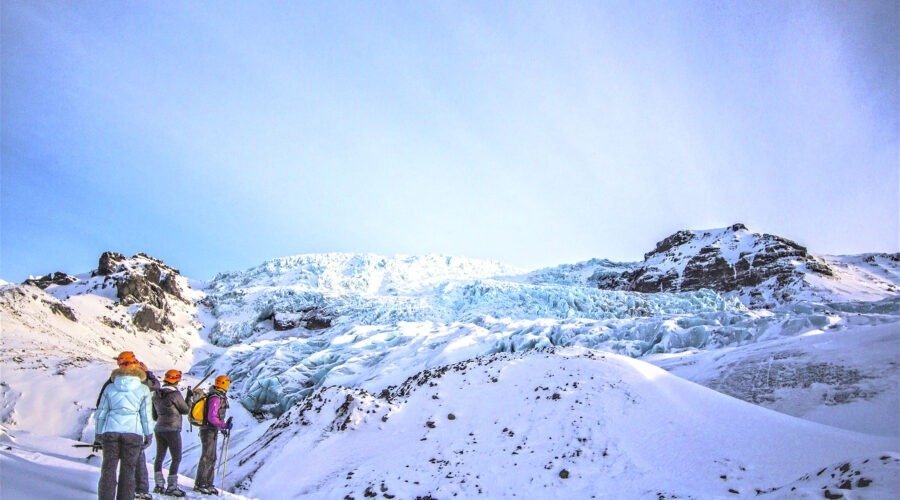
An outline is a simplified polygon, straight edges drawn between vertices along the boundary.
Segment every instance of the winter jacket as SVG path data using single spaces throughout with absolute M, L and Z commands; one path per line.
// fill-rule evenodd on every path
M 206 403 L 206 420 L 209 425 L 203 427 L 214 428 L 221 430 L 226 427 L 225 415 L 229 405 L 228 404 L 227 397 L 225 393 L 215 388 L 211 388 Z
M 150 371 L 146 371 L 147 379 L 143 382 L 150 389 L 151 393 L 160 389 L 161 385 L 159 379 Z
M 159 381 L 157 377 L 150 371 L 145 371 L 146 377 L 143 383 L 148 387 L 151 392 L 158 390 L 161 386 Z M 114 376 L 116 372 L 114 371 L 110 378 L 105 382 L 100 391 L 95 406 L 99 408 L 101 398 L 103 393 L 108 386 L 113 382 Z
M 181 431 L 182 427 L 182 415 L 187 415 L 190 411 L 190 403 L 185 400 L 175 385 L 165 385 L 153 393 L 152 403 L 156 414 L 156 419 L 155 432 L 177 431 Z
M 113 371 L 111 377 L 113 381 L 102 393 L 96 415 L 95 435 L 99 436 L 108 432 L 129 433 L 141 435 L 152 435 L 152 429 L 150 423 L 149 411 L 151 403 L 149 390 L 143 382 L 147 379 L 145 372 L 136 366 L 127 366 Z

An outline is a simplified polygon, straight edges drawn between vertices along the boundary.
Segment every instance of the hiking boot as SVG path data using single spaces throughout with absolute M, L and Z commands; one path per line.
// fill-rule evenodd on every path
M 219 495 L 219 491 L 211 486 L 198 486 L 194 485 L 193 491 L 203 494 L 210 495 L 215 495 L 215 496 Z
M 175 497 L 184 497 L 187 495 L 184 491 L 173 485 L 168 487 L 163 493 L 165 495 Z
M 152 495 L 148 492 L 146 493 L 142 493 L 136 492 L 134 495 L 134 499 L 137 500 L 153 500 L 153 499 Z
M 165 489 L 164 486 L 158 485 L 156 485 L 153 491 L 153 493 L 161 494 L 164 493 Z

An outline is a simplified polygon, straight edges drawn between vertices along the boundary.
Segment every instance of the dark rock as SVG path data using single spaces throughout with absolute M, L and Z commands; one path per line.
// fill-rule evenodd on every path
M 568 479 L 570 474 L 568 470 L 564 469 L 562 469 L 559 473 L 559 477 L 563 479 Z
M 67 285 L 76 282 L 78 279 L 63 272 L 55 272 L 38 278 L 30 278 L 25 280 L 22 284 L 35 286 L 39 288 L 44 289 L 52 285 Z
M 837 492 L 833 493 L 828 489 L 826 489 L 824 493 L 824 497 L 828 499 L 839 499 L 844 497 L 842 493 Z
M 298 313 L 284 312 L 275 312 L 272 316 L 274 329 L 277 331 L 283 331 L 301 327 L 311 330 L 318 330 L 331 327 L 332 318 L 326 315 L 319 308 L 310 308 L 302 310 Z
M 143 303 L 151 305 L 159 309 L 166 310 L 169 308 L 165 297 L 165 293 L 159 285 L 150 281 L 143 275 L 130 274 L 122 278 L 117 281 L 117 296 L 124 305 L 128 305 L 138 303 Z
M 145 331 L 151 330 L 161 332 L 172 329 L 174 326 L 164 311 L 150 305 L 145 304 L 134 316 L 132 320 L 136 327 Z
M 762 305 L 765 296 L 774 296 L 785 302 L 792 296 L 781 289 L 802 282 L 804 273 L 809 272 L 831 277 L 835 273 L 826 263 L 809 254 L 806 248 L 792 241 L 775 235 L 750 233 L 743 224 L 735 224 L 720 232 L 721 236 L 713 238 L 710 232 L 679 231 L 657 243 L 654 251 L 645 254 L 643 264 L 621 273 L 607 272 L 597 278 L 595 282 L 599 288 L 643 292 L 643 293 L 693 291 L 706 288 L 719 292 L 741 291 L 752 305 Z M 759 290 L 763 285 L 772 292 L 766 295 Z M 735 257 L 734 252 L 740 249 L 741 253 Z M 697 251 L 700 242 L 705 244 Z
M 694 232 L 683 230 L 677 232 L 657 243 L 655 249 L 651 252 L 644 255 L 645 260 L 649 259 L 652 255 L 663 253 L 675 247 L 683 245 L 691 241 L 694 237 Z
M 170 272 L 163 279 L 160 284 L 163 291 L 183 301 L 186 300 L 181 289 L 178 284 L 176 279 L 177 273 Z
M 126 258 L 125 256 L 117 252 L 107 251 L 102 254 L 99 260 L 98 268 L 95 275 L 110 275 L 119 271 L 120 266 L 125 262 Z
M 144 271 L 144 275 L 147 280 L 152 283 L 156 284 L 160 284 L 161 280 L 162 272 L 158 264 L 152 263 L 145 267 Z
M 55 313 L 63 316 L 73 322 L 77 321 L 74 311 L 68 306 L 62 303 L 58 302 L 50 303 L 50 307 L 51 311 Z

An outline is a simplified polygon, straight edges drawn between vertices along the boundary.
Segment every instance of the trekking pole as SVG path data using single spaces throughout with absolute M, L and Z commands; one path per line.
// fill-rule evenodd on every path
M 224 484 L 225 486 L 225 478 L 227 471 L 227 461 L 228 447 L 230 440 L 230 429 L 227 434 L 224 436 L 223 443 L 222 462 L 221 466 L 220 483 L 220 490 L 225 491 Z

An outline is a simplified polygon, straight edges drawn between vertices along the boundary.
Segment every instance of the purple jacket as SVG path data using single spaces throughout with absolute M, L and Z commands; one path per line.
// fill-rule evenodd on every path
M 216 390 L 212 390 L 207 400 L 207 421 L 210 427 L 214 427 L 220 430 L 225 429 L 226 425 L 225 420 L 225 416 L 228 406 L 227 398 L 224 393 Z

